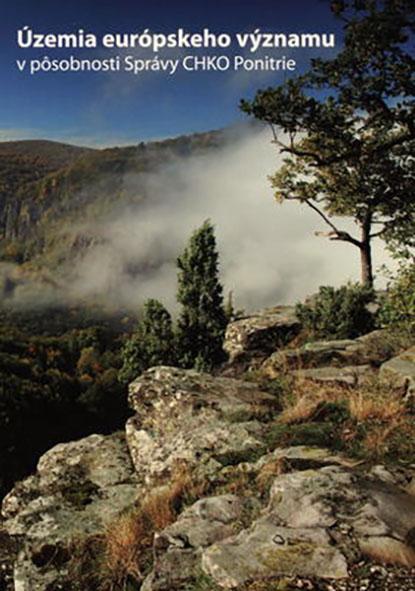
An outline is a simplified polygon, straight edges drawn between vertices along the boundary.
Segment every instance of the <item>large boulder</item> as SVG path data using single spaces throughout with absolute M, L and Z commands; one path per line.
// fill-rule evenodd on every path
M 71 557 L 71 544 L 77 539 L 101 534 L 105 529 L 120 513 L 134 505 L 139 493 L 137 481 L 123 434 L 109 436 L 93 435 L 78 441 L 57 445 L 41 457 L 34 475 L 17 484 L 2 502 L 3 529 L 12 539 L 21 540 L 20 549 L 14 570 L 15 591 L 30 591 L 52 589 L 67 575 L 67 565 Z
M 248 499 L 243 499 L 231 494 L 227 494 L 200 500 L 183 512 L 175 523 L 155 536 L 154 545 L 154 559 L 153 570 L 142 585 L 142 591 L 168 591 L 190 583 L 197 577 L 200 570 L 201 554 L 202 550 L 221 540 L 228 538 L 234 534 L 249 503 Z
M 273 395 L 260 391 L 256 384 L 230 378 L 216 377 L 194 371 L 167 367 L 156 367 L 147 371 L 130 385 L 129 394 L 130 405 L 137 413 L 126 424 L 127 439 L 132 459 L 138 474 L 142 475 L 146 484 L 155 483 L 172 474 L 178 465 L 185 464 L 197 477 L 206 478 L 217 473 L 223 465 L 238 463 L 260 453 L 263 448 L 262 435 L 266 421 L 273 418 L 279 403 Z
M 298 527 L 311 527 L 324 525 L 332 529 L 332 536 L 345 546 L 349 555 L 353 553 L 353 545 L 355 540 L 361 551 L 372 558 L 388 563 L 399 563 L 413 567 L 415 563 L 415 549 L 411 540 L 411 532 L 415 525 L 415 498 L 398 485 L 396 477 L 382 466 L 366 475 L 339 467 L 326 467 L 316 471 L 307 471 L 280 476 L 275 480 L 271 492 L 270 510 L 276 510 L 285 523 Z M 378 550 L 383 547 L 382 555 Z M 351 545 L 347 548 L 347 541 Z
M 260 313 L 241 318 L 230 323 L 227 328 L 225 336 L 224 347 L 229 356 L 230 367 L 238 365 L 245 367 L 254 360 L 262 360 L 276 350 L 286 345 L 300 331 L 301 325 L 295 313 L 295 308 L 290 306 L 281 306 L 265 310 Z
M 235 588 L 250 580 L 289 576 L 312 577 L 335 579 L 347 577 L 347 561 L 339 550 L 333 547 L 330 536 L 323 528 L 288 528 L 277 525 L 273 519 L 264 517 L 255 522 L 249 530 L 245 530 L 232 539 L 211 546 L 202 554 L 202 568 L 220 586 L 227 589 Z

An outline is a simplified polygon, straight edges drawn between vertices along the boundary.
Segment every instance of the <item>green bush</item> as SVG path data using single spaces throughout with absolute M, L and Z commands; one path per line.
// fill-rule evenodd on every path
M 415 260 L 401 263 L 400 267 L 396 275 L 389 283 L 386 294 L 381 303 L 381 307 L 379 315 L 381 324 L 395 330 L 415 335 Z
M 374 329 L 376 325 L 376 316 L 368 310 L 368 306 L 375 301 L 375 294 L 373 288 L 350 283 L 337 289 L 330 286 L 321 286 L 318 293 L 310 303 L 297 304 L 296 312 L 306 331 L 314 338 L 327 338 L 340 339 L 355 338 Z
M 122 354 L 123 365 L 119 373 L 119 378 L 122 383 L 127 383 L 137 377 L 144 371 L 150 367 L 158 365 L 173 365 L 176 363 L 175 340 L 171 317 L 169 313 L 160 302 L 154 299 L 149 299 L 145 304 L 142 318 L 138 325 L 137 331 L 126 343 L 123 349 Z

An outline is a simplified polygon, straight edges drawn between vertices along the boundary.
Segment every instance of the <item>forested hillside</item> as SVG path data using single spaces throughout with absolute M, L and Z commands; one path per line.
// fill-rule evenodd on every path
M 52 269 L 94 242 L 94 236 L 79 230 L 80 225 L 85 226 L 125 204 L 139 204 L 147 197 L 144 182 L 145 175 L 178 158 L 182 159 L 219 146 L 224 139 L 221 131 L 180 137 L 156 142 L 142 143 L 129 147 L 94 150 L 45 141 L 8 142 L 0 144 L 0 234 L 2 238 L 0 249 L 0 260 L 39 267 L 45 264 Z M 129 182 L 129 175 L 134 175 L 134 183 Z

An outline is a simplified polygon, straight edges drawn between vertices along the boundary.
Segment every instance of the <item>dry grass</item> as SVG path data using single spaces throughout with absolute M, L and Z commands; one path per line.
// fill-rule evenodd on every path
M 375 459 L 383 456 L 394 450 L 397 456 L 406 454 L 415 438 L 415 422 L 410 410 L 404 400 L 400 391 L 394 389 L 391 383 L 373 380 L 367 384 L 366 388 L 351 392 L 349 399 L 349 408 L 351 416 L 357 424 L 365 427 L 366 433 L 361 445 L 368 457 Z
M 387 397 L 380 397 L 376 398 L 369 393 L 360 391 L 355 392 L 351 391 L 349 398 L 349 407 L 351 416 L 359 422 L 365 422 L 369 420 L 391 421 L 393 422 L 400 421 L 407 411 L 405 404 L 402 400 L 391 395 Z
M 129 579 L 138 582 L 143 580 L 146 568 L 150 558 L 149 554 L 152 547 L 154 533 L 163 529 L 174 522 L 186 496 L 190 493 L 191 486 L 190 475 L 186 470 L 181 469 L 176 471 L 170 484 L 164 486 L 147 496 L 136 510 L 122 516 L 109 526 L 105 533 L 105 569 L 107 573 L 107 578 L 111 583 L 110 590 L 123 589 Z
M 225 485 L 216 489 L 215 492 L 219 494 L 226 493 L 230 493 L 239 496 L 243 497 L 252 494 L 252 482 L 251 475 L 245 472 L 239 471 L 236 469 L 231 477 L 229 474 L 227 481 Z
M 393 435 L 397 432 L 404 426 L 402 421 L 393 420 L 390 424 L 375 425 L 371 428 L 363 440 L 363 445 L 369 456 L 374 458 L 383 456 L 389 450 L 389 443 Z
M 290 424 L 301 423 L 311 419 L 322 402 L 337 402 L 344 399 L 349 393 L 349 389 L 339 386 L 322 385 L 311 381 L 299 378 L 293 381 L 291 392 L 283 398 L 283 410 L 278 419 L 278 423 Z
M 86 588 L 93 590 L 99 589 L 100 585 L 96 572 L 102 569 L 102 559 L 104 547 L 104 538 L 101 534 L 82 538 L 74 538 L 69 545 L 70 561 L 68 564 L 68 577 L 71 582 L 74 590 L 75 591 Z
M 152 529 L 156 531 L 162 530 L 174 521 L 183 504 L 187 502 L 193 497 L 197 496 L 197 487 L 192 482 L 190 473 L 185 466 L 181 465 L 175 471 L 172 482 L 158 490 L 149 494 L 143 502 L 141 510 L 148 520 L 152 525 Z
M 108 589 L 123 589 L 126 585 L 128 580 L 132 580 L 140 583 L 143 579 L 143 558 L 147 553 L 152 543 L 152 533 L 146 523 L 143 515 L 140 510 L 136 510 L 122 516 L 114 523 L 108 527 L 104 537 L 105 578 L 108 583 Z
M 256 477 L 256 484 L 259 491 L 262 496 L 265 492 L 269 490 L 271 484 L 274 479 L 282 474 L 286 471 L 286 463 L 284 458 L 279 458 L 269 462 L 262 467 L 258 473 Z
M 276 422 L 280 424 L 295 425 L 319 421 L 319 411 L 326 403 L 338 403 L 347 410 L 348 416 L 338 424 L 338 435 L 343 442 L 344 450 L 352 454 L 356 453 L 367 459 L 380 459 L 386 455 L 400 457 L 408 456 L 411 452 L 415 452 L 415 425 L 414 416 L 402 396 L 402 392 L 394 387 L 393 383 L 374 377 L 355 388 L 332 385 L 320 384 L 302 379 L 295 380 L 289 393 L 283 399 L 283 410 Z
M 331 385 L 321 384 L 300 378 L 294 381 L 292 389 L 283 401 L 284 408 L 278 419 L 278 422 L 289 424 L 304 422 L 312 418 L 321 403 L 328 402 L 346 402 L 352 418 L 359 422 L 375 419 L 387 421 L 395 420 L 407 414 L 408 410 L 400 393 L 394 389 L 393 384 L 384 381 L 380 382 L 377 378 L 368 379 L 365 384 L 354 388 L 338 385 Z

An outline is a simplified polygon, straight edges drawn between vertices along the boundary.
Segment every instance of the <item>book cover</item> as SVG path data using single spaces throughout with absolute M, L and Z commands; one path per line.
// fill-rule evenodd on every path
M 236 591 L 413 589 L 415 571 L 415 247 L 414 0 L 153 0 L 75 0 L 68 2 L 18 0 L 1 6 L 0 190 L 0 591 Z

